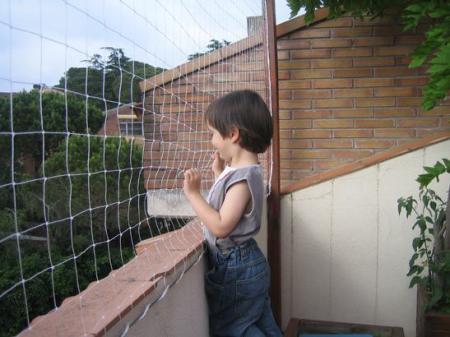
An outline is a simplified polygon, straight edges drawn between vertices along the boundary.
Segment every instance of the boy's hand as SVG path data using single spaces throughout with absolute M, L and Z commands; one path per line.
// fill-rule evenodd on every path
M 184 176 L 184 180 L 183 189 L 186 196 L 192 195 L 192 194 L 196 193 L 200 193 L 201 180 L 201 176 L 198 170 L 193 168 L 186 171 L 185 170 Z
M 217 150 L 213 155 L 213 160 L 212 169 L 215 176 L 216 179 L 220 174 L 221 174 L 225 167 L 225 162 L 220 156 Z

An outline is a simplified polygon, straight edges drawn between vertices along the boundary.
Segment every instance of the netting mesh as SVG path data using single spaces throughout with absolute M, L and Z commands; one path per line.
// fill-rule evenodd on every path
M 11 336 L 30 326 L 34 318 L 58 307 L 66 297 L 81 294 L 91 282 L 101 280 L 113 270 L 127 264 L 135 255 L 135 246 L 140 241 L 182 228 L 193 217 L 181 191 L 183 172 L 190 167 L 200 168 L 203 176 L 202 188 L 205 192 L 213 183 L 211 149 L 202 111 L 215 99 L 236 89 L 253 89 L 264 98 L 268 97 L 264 12 L 260 1 L 202 1 L 198 0 L 168 1 L 36 1 L 18 2 L 10 0 L 0 3 L 0 61 L 0 152 L 3 158 L 0 167 L 0 336 Z M 80 327 L 80 335 L 89 333 L 88 326 Z M 261 155 L 261 160 L 268 169 L 267 155 Z

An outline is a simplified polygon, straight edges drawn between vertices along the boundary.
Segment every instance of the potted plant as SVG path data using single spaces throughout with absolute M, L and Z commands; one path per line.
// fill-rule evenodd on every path
M 448 201 L 450 197 L 450 188 L 447 192 L 447 200 L 443 200 L 429 185 L 434 181 L 438 182 L 441 175 L 450 173 L 450 160 L 444 159 L 431 167 L 424 167 L 425 173 L 416 178 L 419 185 L 419 198 L 415 200 L 413 196 L 399 198 L 397 202 L 399 215 L 404 210 L 408 219 L 411 215 L 416 218 L 412 228 L 417 233 L 412 242 L 413 254 L 409 262 L 409 271 L 407 275 L 411 278 L 410 287 L 418 286 L 417 336 L 433 337 L 450 336 L 450 214 L 450 207 Z

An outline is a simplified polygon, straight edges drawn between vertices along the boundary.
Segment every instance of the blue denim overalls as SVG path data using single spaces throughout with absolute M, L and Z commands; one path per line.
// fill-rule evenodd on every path
M 208 249 L 209 270 L 205 277 L 205 285 L 209 308 L 210 336 L 230 336 L 261 337 L 265 336 L 276 337 L 283 336 L 274 319 L 271 308 L 268 292 L 270 281 L 270 272 L 269 265 L 254 239 L 249 239 L 240 245 L 221 251 L 217 249 Z

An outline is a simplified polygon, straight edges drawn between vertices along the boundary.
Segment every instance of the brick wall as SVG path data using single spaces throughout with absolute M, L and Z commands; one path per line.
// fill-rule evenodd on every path
M 369 21 L 348 16 L 333 20 L 327 20 L 296 30 L 278 40 L 281 164 L 281 184 L 285 185 L 303 178 L 373 154 L 437 131 L 450 129 L 450 100 L 446 100 L 438 107 L 430 111 L 420 109 L 422 89 L 426 81 L 424 69 L 408 69 L 409 53 L 424 39 L 420 33 L 402 32 L 397 18 L 385 18 Z
M 211 169 L 211 155 L 213 150 L 210 144 L 210 136 L 206 126 L 203 122 L 203 116 L 207 106 L 215 99 L 229 92 L 240 89 L 251 89 L 257 91 L 264 98 L 266 94 L 264 54 L 261 43 L 249 47 L 249 43 L 244 40 L 235 45 L 231 45 L 209 55 L 181 66 L 177 70 L 172 72 L 170 82 L 163 79 L 161 84 L 162 75 L 148 81 L 144 101 L 144 126 L 145 138 L 144 157 L 146 189 L 164 189 L 181 188 L 183 181 L 183 173 L 187 168 L 195 167 L 203 170 L 204 189 L 209 188 L 213 180 Z M 217 55 L 217 61 L 205 66 L 202 65 L 211 61 L 207 58 L 215 59 Z M 193 69 L 186 74 L 180 76 L 177 72 L 183 74 L 187 68 Z M 222 55 L 230 55 L 223 59 Z

